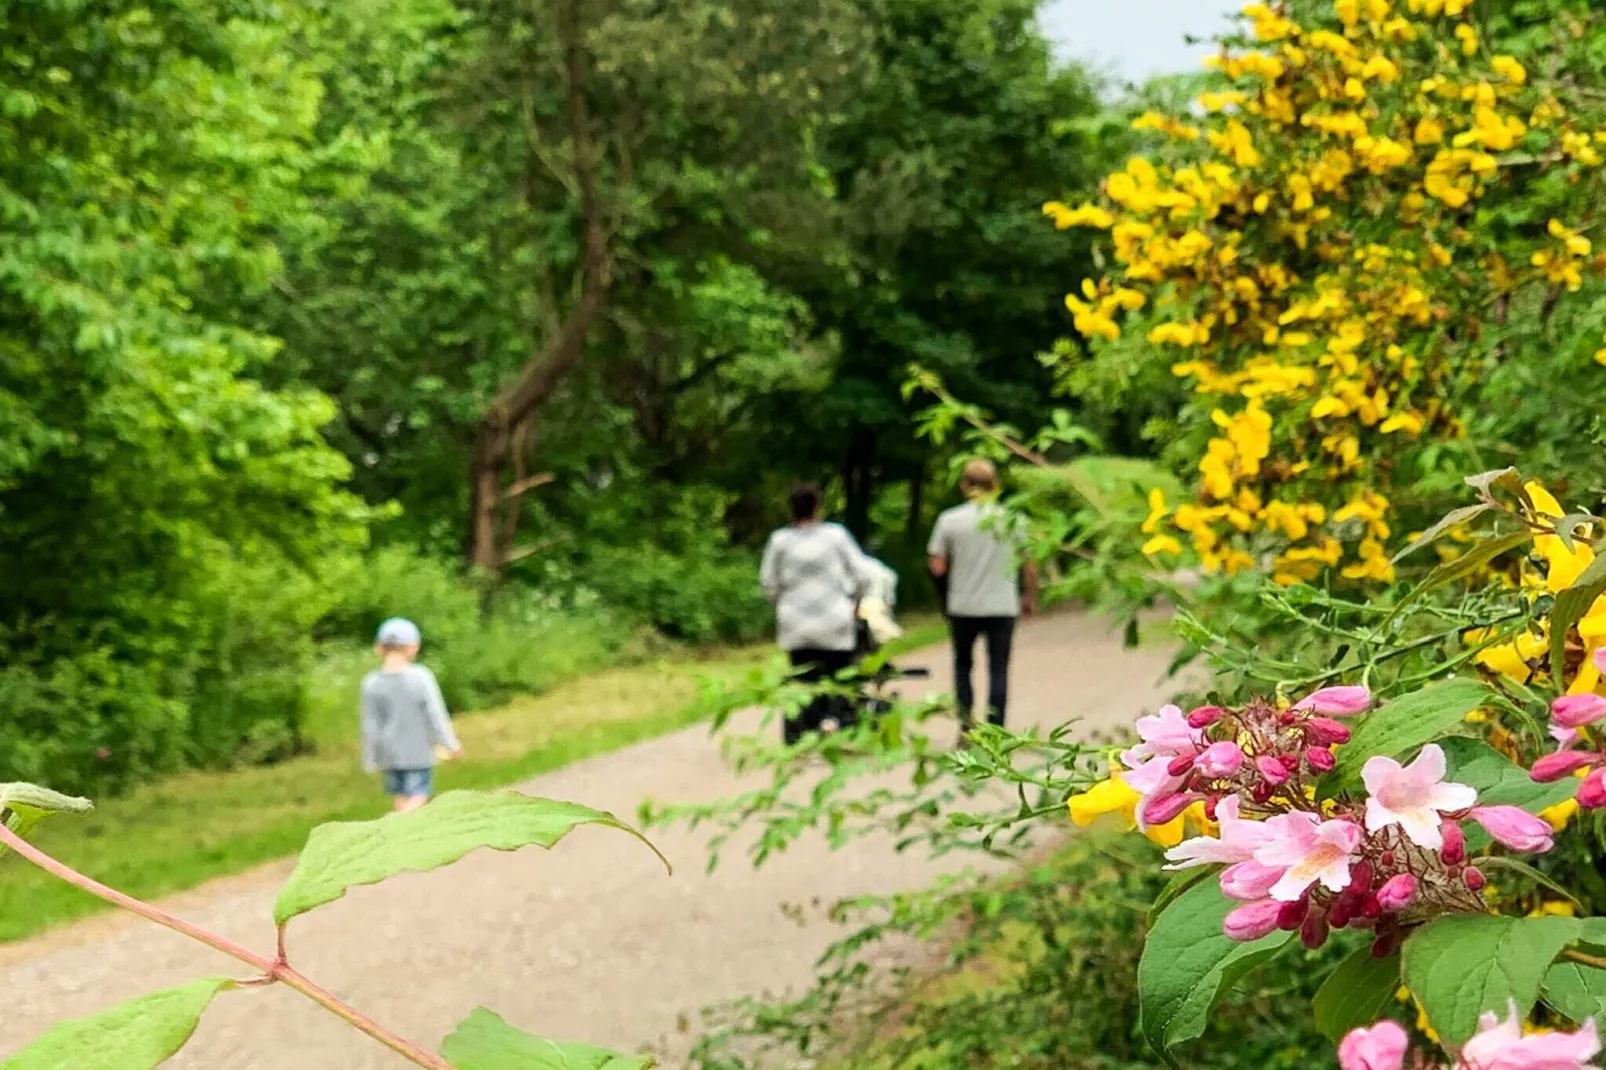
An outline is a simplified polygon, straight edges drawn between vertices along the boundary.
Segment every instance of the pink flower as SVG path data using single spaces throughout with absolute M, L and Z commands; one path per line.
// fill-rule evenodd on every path
M 1589 1019 L 1576 1033 L 1554 1032 L 1523 1035 L 1522 1018 L 1514 1001 L 1509 1004 L 1509 1017 L 1501 1022 L 1494 1013 L 1484 1013 L 1479 1020 L 1479 1032 L 1467 1041 L 1460 1054 L 1459 1067 L 1463 1070 L 1590 1070 L 1590 1061 L 1601 1050 L 1594 1021 Z
M 1582 739 L 1581 734 L 1575 729 L 1564 727 L 1552 723 L 1549 727 L 1549 733 L 1557 742 L 1563 751 L 1574 746 Z
M 1223 923 L 1223 931 L 1230 939 L 1241 942 L 1247 942 L 1259 939 L 1277 930 L 1279 917 L 1284 905 L 1273 900 L 1262 900 L 1236 909 L 1227 915 Z
M 1255 766 L 1266 783 L 1273 786 L 1281 785 L 1289 779 L 1289 772 L 1278 758 L 1268 755 L 1262 755 L 1255 760 Z
M 1195 803 L 1203 801 L 1204 796 L 1196 793 L 1180 793 L 1171 795 L 1156 795 L 1147 798 L 1139 807 L 1139 823 L 1145 828 L 1167 824 L 1174 820 Z
M 1522 852 L 1539 853 L 1549 851 L 1554 845 L 1553 830 L 1548 822 L 1513 806 L 1487 806 L 1471 809 L 1470 816 L 1496 840 L 1506 847 Z
M 1265 866 L 1252 860 L 1233 864 L 1221 873 L 1219 881 L 1222 892 L 1230 898 L 1242 901 L 1256 901 L 1266 898 L 1285 872 L 1282 868 Z
M 1230 777 L 1241 768 L 1245 760 L 1245 755 L 1241 747 L 1234 742 L 1226 741 L 1213 744 L 1200 753 L 1195 767 L 1204 775 L 1211 778 L 1219 778 Z
M 1189 726 L 1179 707 L 1169 704 L 1160 710 L 1158 715 L 1139 718 L 1135 725 L 1142 742 L 1122 753 L 1119 758 L 1127 771 L 1123 776 L 1123 782 L 1149 800 L 1174 795 L 1182 786 L 1183 778 L 1170 772 L 1172 761 L 1180 756 L 1195 754 L 1205 746 L 1205 738 L 1202 731 Z M 1143 806 L 1138 810 L 1138 824 L 1146 829 L 1150 824 Z
M 1606 809 L 1606 768 L 1596 768 L 1584 779 L 1577 790 L 1575 797 L 1580 807 L 1590 810 Z
M 1444 752 L 1437 744 L 1427 744 L 1409 766 L 1402 767 L 1396 760 L 1380 755 L 1368 759 L 1362 770 L 1362 777 L 1368 792 L 1366 826 L 1372 833 L 1397 823 L 1412 842 L 1425 849 L 1436 850 L 1442 846 L 1441 814 L 1467 809 L 1476 802 L 1477 790 L 1465 785 L 1444 782 L 1446 763 Z
M 1578 769 L 1594 764 L 1597 756 L 1590 753 L 1568 750 L 1562 750 L 1543 756 L 1536 761 L 1530 772 L 1531 779 L 1539 783 L 1548 783 L 1564 779 Z
M 1315 717 L 1305 722 L 1304 729 L 1307 739 L 1311 744 L 1321 746 L 1340 745 L 1349 741 L 1351 737 L 1350 729 L 1338 721 L 1324 717 Z
M 1345 820 L 1322 821 L 1314 815 L 1300 810 L 1272 818 L 1263 823 L 1272 831 L 1272 839 L 1255 852 L 1254 860 L 1269 867 L 1284 867 L 1284 875 L 1271 890 L 1272 898 L 1285 902 L 1297 901 L 1314 884 L 1319 882 L 1330 891 L 1339 892 L 1347 889 L 1351 880 L 1351 868 L 1363 836 L 1362 830 L 1352 822 Z
M 1414 901 L 1416 893 L 1416 878 L 1408 873 L 1401 873 L 1391 878 L 1378 890 L 1377 897 L 1381 909 L 1386 912 L 1395 913 L 1408 909 Z
M 1403 1028 L 1395 1022 L 1386 1020 L 1369 1028 L 1357 1028 L 1345 1036 L 1338 1049 L 1338 1057 L 1342 1070 L 1402 1070 L 1409 1039 Z
M 1557 725 L 1574 729 L 1595 723 L 1606 718 L 1606 699 L 1592 693 L 1558 697 L 1551 705 L 1552 718 Z
M 1239 796 L 1233 795 L 1221 800 L 1215 809 L 1220 834 L 1219 838 L 1196 837 L 1179 844 L 1166 852 L 1166 857 L 1172 864 L 1163 868 L 1177 870 L 1218 863 L 1234 864 L 1248 861 L 1254 857 L 1255 851 L 1266 844 L 1272 835 L 1265 822 L 1246 820 L 1239 818 L 1240 804 Z
M 1323 716 L 1338 717 L 1354 716 L 1366 711 L 1372 704 L 1372 697 L 1368 688 L 1361 686 L 1339 686 L 1318 690 L 1294 705 L 1293 710 L 1303 712 L 1312 712 Z

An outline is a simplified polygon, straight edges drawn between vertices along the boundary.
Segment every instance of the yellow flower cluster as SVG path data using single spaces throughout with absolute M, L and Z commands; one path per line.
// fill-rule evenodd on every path
M 1198 115 L 1147 113 L 1133 125 L 1163 136 L 1157 149 L 1108 176 L 1097 204 L 1045 206 L 1057 226 L 1106 230 L 1116 269 L 1066 299 L 1077 331 L 1093 345 L 1120 340 L 1131 322 L 1193 387 L 1202 402 L 1183 416 L 1211 422 L 1198 459 L 1197 501 L 1151 510 L 1145 552 L 1160 556 L 1185 553 L 1184 535 L 1207 572 L 1268 567 L 1282 584 L 1310 582 L 1332 568 L 1356 583 L 1392 581 L 1388 550 L 1392 457 L 1419 438 L 1458 438 L 1463 426 L 1443 402 L 1446 381 L 1477 373 L 1474 359 L 1444 342 L 1446 326 L 1477 322 L 1524 286 L 1575 291 L 1601 263 L 1577 225 L 1557 218 L 1542 236 L 1499 239 L 1470 227 L 1468 209 L 1507 182 L 1505 155 L 1518 150 L 1570 181 L 1603 164 L 1604 133 L 1576 128 L 1555 96 L 1514 56 L 1486 56 L 1464 0 L 1334 0 L 1326 26 L 1301 26 L 1278 5 L 1253 4 L 1243 10 L 1258 47 L 1213 58 L 1228 84 L 1201 96 Z
M 1545 576 L 1523 576 L 1524 584 L 1553 595 L 1571 587 L 1594 562 L 1597 555 L 1588 541 L 1591 532 L 1577 531 L 1570 544 L 1554 533 L 1538 535 L 1534 542 L 1536 553 L 1545 561 Z M 1535 676 L 1548 674 L 1547 660 L 1551 645 L 1546 621 L 1535 631 L 1521 632 L 1513 641 L 1481 650 L 1477 660 L 1485 669 L 1526 685 Z M 1606 594 L 1596 599 L 1575 626 L 1584 653 L 1571 681 L 1565 681 L 1567 694 L 1599 693 L 1606 698 L 1606 684 L 1591 655 L 1606 645 Z M 1532 481 L 1525 486 L 1532 507 L 1527 519 L 1543 526 L 1566 515 L 1556 498 L 1544 486 Z M 1475 633 L 1467 635 L 1468 642 L 1482 642 L 1484 637 Z

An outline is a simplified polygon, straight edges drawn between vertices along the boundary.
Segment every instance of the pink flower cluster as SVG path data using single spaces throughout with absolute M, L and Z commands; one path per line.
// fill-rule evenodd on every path
M 1601 1050 L 1594 1021 L 1587 1021 L 1577 1032 L 1551 1032 L 1523 1035 L 1521 1015 L 1514 1003 L 1509 1006 L 1509 1017 L 1502 1021 L 1492 1012 L 1480 1017 L 1479 1032 L 1466 1042 L 1451 1070 L 1594 1070 L 1592 1060 Z M 1404 1028 L 1391 1021 L 1383 1021 L 1370 1028 L 1353 1030 L 1341 1042 L 1338 1053 L 1341 1070 L 1405 1070 L 1408 1041 Z M 1412 1065 L 1426 1069 L 1432 1064 L 1419 1061 Z
M 1558 751 L 1538 759 L 1530 773 L 1535 782 L 1550 783 L 1588 769 L 1576 792 L 1576 802 L 1584 809 L 1606 809 L 1606 752 L 1602 752 L 1602 734 L 1589 731 L 1606 718 L 1606 699 L 1594 693 L 1560 696 L 1551 705 L 1551 734 L 1559 743 Z M 1593 654 L 1594 664 L 1602 673 L 1606 673 L 1606 647 Z M 1583 749 L 1587 744 L 1594 749 Z
M 1375 931 L 1374 953 L 1385 956 L 1399 944 L 1403 924 L 1436 914 L 1482 910 L 1483 873 L 1467 863 L 1463 822 L 1470 818 L 1506 847 L 1525 852 L 1547 851 L 1554 845 L 1546 822 L 1513 806 L 1478 807 L 1474 788 L 1445 781 L 1446 759 L 1440 746 L 1427 744 L 1408 766 L 1382 755 L 1370 758 L 1361 770 L 1368 797 L 1318 801 L 1316 783 L 1337 764 L 1333 748 L 1348 742 L 1351 732 L 1342 720 L 1370 709 L 1372 696 L 1364 687 L 1335 687 L 1318 691 L 1286 710 L 1257 700 L 1236 711 L 1204 706 L 1185 715 L 1174 705 L 1136 722 L 1142 743 L 1122 754 L 1126 782 L 1141 793 L 1139 822 L 1161 825 L 1200 801 L 1219 828 L 1219 836 L 1189 839 L 1166 853 L 1172 870 L 1219 863 L 1222 892 L 1245 903 L 1225 917 L 1224 932 L 1234 940 L 1253 941 L 1278 930 L 1299 931 L 1306 947 L 1321 947 L 1334 927 Z

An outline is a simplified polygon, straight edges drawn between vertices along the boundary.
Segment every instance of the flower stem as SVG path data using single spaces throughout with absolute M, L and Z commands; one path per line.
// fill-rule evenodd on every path
M 159 908 L 111 888 L 77 871 L 34 846 L 0 821 L 0 844 L 53 876 L 102 900 L 185 936 L 261 971 L 265 980 L 280 982 L 300 993 L 416 1065 L 434 1070 L 455 1070 L 444 1059 L 402 1038 L 311 981 L 288 964 L 283 957 L 284 928 L 279 931 L 279 959 L 271 959 Z
M 1574 948 L 1567 948 L 1562 953 L 1562 958 L 1567 960 L 1598 969 L 1606 970 L 1606 957 L 1593 955 Z

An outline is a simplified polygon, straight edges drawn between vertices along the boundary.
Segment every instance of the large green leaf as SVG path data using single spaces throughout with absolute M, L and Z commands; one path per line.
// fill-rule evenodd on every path
M 1565 961 L 1554 964 L 1545 976 L 1543 984 L 1543 998 L 1549 1006 L 1576 1022 L 1580 1023 L 1589 1018 L 1595 1018 L 1597 1022 L 1606 1021 L 1606 970 Z
M 1412 589 L 1396 608 L 1395 615 L 1427 594 L 1472 575 L 1491 561 L 1530 542 L 1533 536 L 1529 530 L 1524 529 L 1503 535 L 1489 537 L 1479 542 L 1461 556 L 1437 566 L 1418 586 Z
M 192 1035 L 203 1013 L 218 992 L 233 985 L 227 978 L 211 978 L 156 992 L 84 1018 L 60 1022 L 25 1049 L 0 1064 L 0 1070 L 152 1070 L 175 1054 Z
M 1466 716 L 1492 697 L 1489 688 L 1473 679 L 1451 679 L 1386 702 L 1365 717 L 1354 729 L 1352 739 L 1337 750 L 1337 767 L 1323 783 L 1329 794 L 1359 787 L 1361 769 L 1368 758 L 1378 754 L 1401 759 L 1424 744 L 1440 739 L 1463 726 Z
M 1432 1027 L 1448 1047 L 1458 1047 L 1476 1031 L 1479 1016 L 1488 1010 L 1503 1013 L 1512 1000 L 1524 1014 L 1536 1003 L 1543 982 L 1557 955 L 1581 933 L 1577 920 L 1564 917 L 1521 918 L 1478 914 L 1441 916 L 1421 928 L 1404 943 L 1403 979 L 1423 1008 Z
M 1597 557 L 1572 585 L 1557 594 L 1550 617 L 1551 650 L 1550 654 L 1553 679 L 1563 680 L 1565 650 L 1568 632 L 1587 612 L 1593 604 L 1606 590 L 1606 556 Z
M 441 1054 L 458 1070 L 644 1070 L 654 1064 L 654 1060 L 644 1056 L 630 1056 L 585 1044 L 551 1041 L 536 1037 L 515 1028 L 490 1010 L 479 1008 L 470 1014 L 445 1041 Z
M 58 813 L 82 813 L 94 809 L 89 799 L 68 796 L 27 782 L 0 783 L 0 815 L 8 828 L 24 838 L 41 820 Z M 0 856 L 6 852 L 6 848 L 0 844 Z
M 1145 942 L 1138 973 L 1141 1028 L 1151 1047 L 1165 1056 L 1176 1045 L 1202 1035 L 1209 1014 L 1222 992 L 1251 970 L 1279 952 L 1291 938 L 1291 933 L 1278 932 L 1249 944 L 1230 940 L 1221 929 L 1226 915 L 1242 904 L 1224 897 L 1216 880 L 1196 884 L 1178 897 L 1160 915 Z
M 377 883 L 404 871 L 425 871 L 447 865 L 482 847 L 506 851 L 534 845 L 550 848 L 576 827 L 593 824 L 624 830 L 651 846 L 640 834 L 608 813 L 571 803 L 529 797 L 509 792 L 490 793 L 461 791 L 446 793 L 420 809 L 367 822 L 331 823 L 314 829 L 292 875 L 275 904 L 275 919 L 281 925 L 296 916 L 340 898 L 351 887 Z
M 1318 1030 L 1335 1044 L 1354 1028 L 1370 1025 L 1381 1018 L 1394 1001 L 1400 984 L 1401 961 L 1398 953 L 1377 959 L 1368 946 L 1359 949 L 1347 958 L 1325 981 L 1314 997 L 1313 1009 Z
M 1527 771 L 1509 760 L 1484 742 L 1465 738 L 1451 738 L 1441 741 L 1447 757 L 1447 780 L 1477 788 L 1479 805 L 1513 805 L 1535 814 L 1574 796 L 1577 782 L 1570 779 L 1550 784 L 1535 783 Z M 1469 846 L 1476 850 L 1488 845 L 1491 837 L 1473 822 L 1465 826 Z

